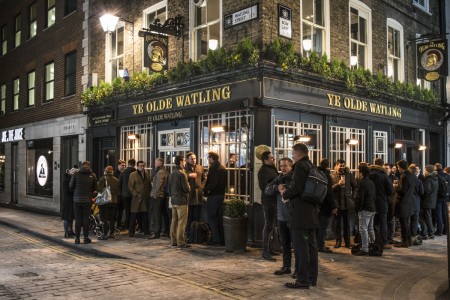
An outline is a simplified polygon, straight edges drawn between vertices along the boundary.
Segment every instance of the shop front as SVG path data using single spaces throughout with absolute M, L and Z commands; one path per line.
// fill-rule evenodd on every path
M 314 87 L 290 82 L 280 77 L 259 77 L 220 84 L 202 83 L 152 93 L 147 98 L 136 101 L 128 99 L 116 107 L 113 120 L 107 125 L 90 127 L 92 136 L 98 138 L 106 137 L 106 132 L 116 132 L 116 158 L 144 160 L 148 169 L 152 168 L 155 157 L 162 157 L 168 170 L 173 169 L 173 156 L 191 151 L 197 154 L 198 162 L 207 169 L 207 152 L 212 151 L 219 153 L 220 161 L 227 169 L 228 183 L 226 198 L 236 197 L 248 202 L 249 226 L 249 245 L 258 245 L 261 240 L 263 218 L 257 174 L 262 162 L 255 157 L 256 146 L 267 145 L 278 159 L 292 156 L 292 147 L 297 140 L 306 143 L 310 150 L 310 157 L 316 165 L 323 158 L 329 158 L 332 163 L 343 158 L 352 171 L 356 172 L 360 162 L 371 162 L 378 157 L 389 163 L 402 159 L 423 165 L 429 162 L 429 156 L 440 160 L 443 156 L 440 144 L 432 144 L 435 136 L 442 136 L 442 131 L 437 122 L 438 118 L 427 110 L 416 108 L 399 103 L 389 103 L 344 93 L 342 87 Z M 92 116 L 99 115 L 99 111 L 92 111 Z

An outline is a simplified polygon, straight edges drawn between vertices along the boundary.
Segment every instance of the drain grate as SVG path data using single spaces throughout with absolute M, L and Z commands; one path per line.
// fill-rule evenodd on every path
M 13 274 L 16 276 L 22 278 L 33 277 L 40 276 L 36 273 L 32 272 L 23 272 L 25 273 Z

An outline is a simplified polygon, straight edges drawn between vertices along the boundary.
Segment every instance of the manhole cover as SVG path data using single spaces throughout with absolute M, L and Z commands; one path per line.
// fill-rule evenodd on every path
M 32 272 L 23 272 L 25 273 L 14 274 L 15 276 L 23 278 L 28 277 L 33 277 L 40 276 L 36 273 Z

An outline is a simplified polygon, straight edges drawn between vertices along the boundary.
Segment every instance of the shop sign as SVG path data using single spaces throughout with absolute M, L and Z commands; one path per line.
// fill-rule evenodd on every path
M 91 126 L 95 126 L 104 125 L 109 123 L 113 117 L 113 114 L 111 113 L 106 113 L 106 114 L 91 116 L 90 121 Z
M 153 34 L 146 34 L 144 37 L 144 67 L 148 68 L 153 72 L 161 72 L 167 70 L 168 64 L 167 65 L 168 51 L 168 36 L 165 36 Z
M 291 39 L 292 37 L 292 10 L 289 8 L 279 4 L 278 7 L 279 30 L 279 35 L 283 37 Z
M 2 132 L 2 142 L 12 142 L 22 140 L 24 139 L 24 128 L 16 128 L 18 129 L 14 129 L 5 131 Z
M 180 111 L 176 112 L 171 112 L 153 115 L 148 116 L 147 122 L 154 122 L 168 120 L 178 119 L 183 117 L 183 113 Z
M 349 110 L 369 113 L 371 114 L 384 116 L 401 119 L 402 117 L 402 109 L 398 107 L 378 103 L 365 100 L 361 100 L 352 98 L 347 96 L 343 97 L 335 94 L 327 93 L 328 99 L 328 106 L 343 108 Z
M 233 13 L 231 14 L 225 15 L 224 20 L 224 29 L 227 29 L 239 24 L 258 18 L 258 11 L 259 5 L 257 4 L 252 6 Z
M 171 111 L 175 109 L 188 108 L 195 108 L 197 105 L 230 100 L 232 92 L 230 86 L 226 84 L 226 86 L 211 88 L 173 96 L 161 99 L 153 100 L 141 103 L 135 104 L 131 106 L 133 116 L 149 113 Z
M 44 157 L 46 156 L 41 155 L 38 160 L 36 166 L 36 170 L 38 182 L 40 186 L 44 186 L 47 182 L 48 176 L 48 163 L 46 158 Z
M 447 54 L 447 39 L 442 39 L 444 40 L 431 41 L 424 43 L 417 44 L 417 56 L 418 74 L 418 78 L 427 80 L 428 81 L 435 81 L 441 78 L 441 76 L 448 76 L 448 70 L 447 63 L 448 65 Z

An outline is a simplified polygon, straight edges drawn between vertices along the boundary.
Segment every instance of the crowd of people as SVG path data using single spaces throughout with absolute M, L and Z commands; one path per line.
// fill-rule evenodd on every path
M 316 168 L 309 159 L 307 145 L 299 143 L 293 146 L 293 160 L 284 157 L 279 161 L 280 175 L 277 171 L 273 156 L 269 151 L 262 153 L 261 158 L 263 165 L 258 174 L 259 186 L 263 195 L 261 199 L 264 213 L 263 245 L 262 258 L 271 261 L 275 261 L 276 251 L 272 251 L 271 244 L 273 233 L 277 229 L 281 242 L 283 255 L 281 268 L 274 271 L 275 275 L 290 274 L 297 281 L 284 283 L 287 288 L 307 289 L 317 284 L 318 270 L 318 252 L 333 253 L 332 249 L 325 244 L 327 229 L 332 218 L 335 239 L 334 248 L 347 247 L 356 256 L 369 256 L 369 245 L 378 241 L 384 250 L 421 244 L 423 240 L 430 239 L 445 234 L 447 230 L 446 219 L 446 209 L 450 191 L 450 167 L 444 169 L 440 163 L 426 166 L 423 175 L 418 164 L 409 164 L 405 159 L 390 165 L 377 157 L 373 164 L 359 163 L 357 178 L 350 170 L 343 159 L 339 159 L 334 166 L 334 172 L 330 172 L 330 160 L 322 159 L 317 167 L 327 178 L 328 186 L 326 196 L 320 204 L 302 199 L 302 192 L 311 169 Z M 401 241 L 393 240 L 399 225 L 401 232 Z M 295 264 L 292 273 L 291 248 L 293 244 Z M 350 235 L 354 235 L 353 244 Z

